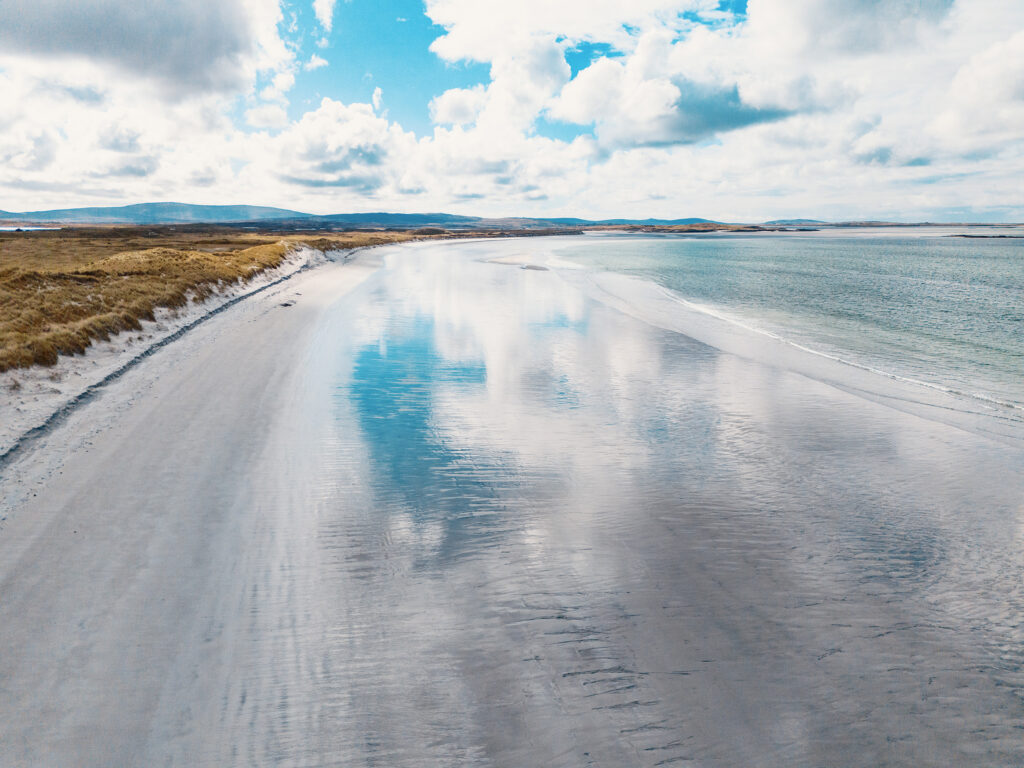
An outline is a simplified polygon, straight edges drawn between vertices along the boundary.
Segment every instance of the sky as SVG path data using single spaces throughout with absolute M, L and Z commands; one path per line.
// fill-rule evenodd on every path
M 3 0 L 0 4 L 0 210 L 17 211 L 155 201 L 269 205 L 317 213 L 377 211 L 458 213 L 484 216 L 693 217 L 746 222 L 798 217 L 833 220 L 1023 221 L 1024 205 L 1024 2 L 1017 0 L 336 0 Z

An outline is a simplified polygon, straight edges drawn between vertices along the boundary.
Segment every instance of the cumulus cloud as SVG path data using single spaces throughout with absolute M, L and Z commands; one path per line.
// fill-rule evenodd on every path
M 330 32 L 332 28 L 334 9 L 337 0 L 313 0 L 313 9 L 317 19 L 325 31 Z
M 531 0 L 500 4 L 466 0 L 427 0 L 425 10 L 442 31 L 430 48 L 446 62 L 477 61 L 490 67 L 486 83 L 424 95 L 434 126 L 419 138 L 388 117 L 379 90 L 362 105 L 327 98 L 290 120 L 288 99 L 308 70 L 328 65 L 312 51 L 331 21 L 334 3 L 318 0 L 309 48 L 281 40 L 277 0 L 160 3 L 143 11 L 125 0 L 7 1 L 0 9 L 0 209 L 23 209 L 129 199 L 186 199 L 199 187 L 205 199 L 243 200 L 319 211 L 420 208 L 491 214 L 707 216 L 735 221 L 803 215 L 817 217 L 940 216 L 943 210 L 1022 211 L 1018 182 L 1024 162 L 1024 5 L 997 0 L 749 0 L 745 14 L 735 16 L 713 0 Z M 580 135 L 569 141 L 546 136 L 554 126 L 579 126 Z M 51 24 L 57 4 L 73 15 L 67 30 Z
M 429 107 L 432 121 L 440 124 L 459 125 L 474 122 L 482 109 L 486 101 L 486 90 L 482 84 L 469 89 L 450 89 L 431 100 Z
M 295 85 L 295 77 L 293 73 L 289 71 L 284 71 L 276 74 L 269 85 L 264 88 L 260 93 L 260 98 L 270 101 L 281 101 L 286 99 L 286 94 Z
M 472 59 L 491 63 L 491 83 L 485 87 L 447 91 L 431 103 L 431 114 L 436 123 L 463 125 L 474 121 L 480 129 L 497 131 L 502 127 L 522 130 L 543 114 L 562 121 L 595 126 L 598 137 L 609 146 L 664 146 L 696 142 L 719 133 L 787 116 L 792 111 L 778 103 L 748 103 L 741 94 L 738 79 L 676 60 L 684 41 L 709 29 L 685 18 L 683 12 L 721 16 L 716 4 L 695 0 L 670 3 L 648 0 L 628 4 L 599 2 L 553 4 L 533 1 L 496 8 L 462 0 L 433 0 L 426 5 L 429 16 L 447 31 L 431 48 L 448 60 Z M 620 54 L 617 58 L 599 58 L 571 80 L 565 52 L 573 45 L 599 42 Z
M 314 53 L 306 63 L 303 68 L 307 71 L 313 71 L 328 66 L 328 61 Z
M 273 177 L 284 183 L 306 190 L 333 190 L 343 200 L 347 191 L 352 198 L 372 196 L 379 190 L 397 185 L 403 163 L 414 150 L 416 142 L 415 137 L 376 113 L 373 104 L 345 104 L 325 97 L 316 110 L 309 112 L 278 135 L 254 145 L 260 156 L 246 171 L 252 177 Z
M 0 72 L 0 101 L 5 105 L 0 122 L 0 193 L 5 193 L 7 210 L 27 210 L 83 203 L 162 198 L 187 191 L 190 178 L 212 178 L 204 169 L 219 168 L 218 182 L 230 178 L 222 172 L 231 168 L 230 157 L 239 151 L 231 146 L 239 134 L 224 106 L 233 103 L 218 92 L 198 92 L 185 99 L 170 99 L 147 78 L 111 79 L 108 62 L 79 61 L 71 68 L 62 60 L 21 60 Z M 46 153 L 38 138 L 50 135 L 54 138 L 53 152 Z M 107 177 L 118 180 L 110 185 L 96 182 Z
M 947 103 L 930 126 L 933 131 L 944 139 L 944 143 L 958 147 L 964 151 L 972 151 L 985 147 L 1001 146 L 1021 140 L 1021 128 L 1024 124 L 1024 29 L 1005 40 L 996 43 L 971 57 L 956 73 L 949 86 Z
M 205 0 L 181 0 L 153 3 L 129 3 L 118 0 L 6 0 L 0 7 L 0 47 L 3 59 L 15 55 L 43 58 L 80 59 L 111 64 L 120 72 L 158 79 L 167 90 L 183 93 L 199 90 L 225 91 L 245 87 L 254 70 L 272 66 L 289 56 L 274 28 L 281 14 L 275 0 L 221 0 L 213 4 Z
M 598 137 L 612 146 L 665 146 L 696 142 L 719 133 L 788 116 L 790 112 L 776 107 L 760 108 L 743 103 L 736 84 L 724 85 L 689 80 L 681 75 L 645 77 L 635 67 L 636 58 L 622 62 L 605 58 L 590 66 L 565 87 L 559 100 L 548 110 L 554 118 L 581 124 L 595 124 Z
M 136 132 L 113 126 L 100 136 L 100 146 L 101 148 L 123 153 L 138 151 L 140 134 Z
M 445 33 L 430 46 L 441 57 L 451 61 L 466 59 L 488 62 L 506 55 L 532 38 L 541 37 L 608 42 L 623 50 L 632 47 L 632 30 L 643 30 L 653 27 L 678 26 L 680 15 L 687 11 L 699 11 L 717 7 L 718 3 L 704 0 L 564 0 L 558 3 L 547 0 L 521 0 L 515 3 L 484 3 L 477 0 L 426 0 L 426 14 L 437 24 L 445 28 Z
M 249 125 L 258 128 L 265 128 L 274 129 L 281 128 L 287 125 L 288 121 L 288 117 L 285 109 L 281 106 L 277 104 L 265 104 L 251 108 L 246 111 L 246 120 Z
M 955 0 L 871 0 L 852 4 L 846 0 L 750 0 L 747 13 L 753 24 L 752 34 L 781 39 L 790 47 L 808 52 L 861 55 L 914 41 L 926 26 L 940 22 L 953 6 Z

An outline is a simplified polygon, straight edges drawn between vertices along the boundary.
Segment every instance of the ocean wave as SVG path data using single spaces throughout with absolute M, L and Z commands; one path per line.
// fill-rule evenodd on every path
M 917 379 L 827 351 L 811 347 L 776 331 L 761 327 L 720 308 L 692 301 L 651 280 L 614 272 L 585 269 L 561 269 L 549 260 L 544 262 L 564 280 L 577 286 L 593 299 L 611 306 L 645 323 L 683 334 L 720 351 L 786 369 L 875 402 L 974 433 L 1017 444 L 1024 442 L 1024 405 L 984 393 L 967 391 L 940 383 Z
M 763 335 L 801 351 L 891 379 L 961 397 L 969 398 L 1024 414 L 1024 405 L 979 392 L 968 392 L 944 385 L 910 377 L 807 346 L 774 331 L 753 325 L 735 316 L 711 306 L 691 301 L 652 281 L 667 299 L 682 305 L 689 309 L 703 313 L 740 327 L 752 333 Z

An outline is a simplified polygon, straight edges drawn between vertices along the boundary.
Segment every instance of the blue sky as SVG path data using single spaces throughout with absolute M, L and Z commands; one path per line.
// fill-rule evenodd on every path
M 387 94 L 386 107 L 390 118 L 418 135 L 428 135 L 434 130 L 429 107 L 431 99 L 449 89 L 488 85 L 490 64 L 472 60 L 446 61 L 430 51 L 430 45 L 447 31 L 428 17 L 422 0 L 394 0 L 390 2 L 365 2 L 340 0 L 333 5 L 331 30 L 318 23 L 311 2 L 288 0 L 282 3 L 282 33 L 291 38 L 298 56 L 305 61 L 316 55 L 327 63 L 313 70 L 299 70 L 292 90 L 288 115 L 293 120 L 317 106 L 325 95 L 343 102 L 371 102 L 376 88 Z M 573 78 L 597 59 L 622 57 L 623 53 L 607 42 L 574 39 L 565 46 L 564 57 Z M 747 0 L 720 0 L 713 19 L 694 11 L 679 11 L 680 18 L 710 27 L 719 27 L 744 20 Z M 540 116 L 533 127 L 538 134 L 565 141 L 593 133 L 591 124 L 582 125 Z
M 329 62 L 326 67 L 298 73 L 288 114 L 293 120 L 317 106 L 325 95 L 343 102 L 370 102 L 377 86 L 387 95 L 386 105 L 391 118 L 420 135 L 432 132 L 429 107 L 431 97 L 451 88 L 463 88 L 488 82 L 489 66 L 475 62 L 445 62 L 429 51 L 430 44 L 445 32 L 425 15 L 423 3 L 418 0 L 398 0 L 389 3 L 362 2 L 340 2 L 335 5 L 331 32 L 326 32 L 316 22 L 312 7 L 309 2 L 289 2 L 283 7 L 288 27 L 294 14 L 299 31 L 299 54 L 306 62 L 315 54 Z M 327 46 L 318 45 L 326 38 Z
M 1019 180 L 1024 163 L 1024 4 L 982 0 L 522 0 L 514 4 L 490 0 L 166 0 L 143 5 L 122 0 L 10 0 L 0 9 L 0 209 L 12 210 L 161 200 L 275 205 L 317 212 L 438 210 L 485 215 L 697 216 L 741 222 L 795 216 L 834 219 L 1024 219 Z

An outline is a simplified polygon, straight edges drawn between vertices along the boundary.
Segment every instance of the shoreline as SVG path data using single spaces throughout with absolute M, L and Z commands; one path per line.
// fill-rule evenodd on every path
M 567 233 L 524 232 L 520 233 L 475 233 L 471 236 L 450 233 L 442 236 L 413 236 L 408 239 L 359 245 L 351 248 L 321 249 L 298 241 L 279 266 L 261 271 L 244 283 L 234 282 L 218 288 L 201 300 L 190 300 L 183 309 L 157 308 L 153 321 L 141 320 L 141 331 L 121 331 L 104 340 L 95 340 L 80 354 L 59 354 L 56 364 L 49 366 L 39 364 L 0 371 L 0 410 L 5 416 L 0 422 L 0 469 L 8 464 L 30 444 L 59 424 L 76 408 L 94 397 L 98 391 L 162 348 L 180 339 L 197 326 L 240 302 L 283 284 L 298 274 L 338 260 L 334 254 L 345 254 L 340 261 L 348 263 L 358 254 L 382 247 L 433 242 L 466 242 L 511 239 L 523 236 L 559 236 Z M 327 239 L 307 238 L 318 245 L 328 245 Z
M 482 261 L 528 269 L 553 271 L 561 281 L 597 301 L 651 325 L 676 332 L 709 346 L 756 362 L 786 369 L 904 412 L 1013 445 L 1019 445 L 1022 438 L 1019 418 L 999 418 L 1020 411 L 1019 407 L 891 373 L 822 352 L 694 304 L 657 283 L 613 271 L 597 272 L 551 253 L 523 255 L 507 254 L 485 256 Z M 37 365 L 0 372 L 0 409 L 12 412 L 0 426 L 0 467 L 4 466 L 32 440 L 53 428 L 73 409 L 95 395 L 97 391 L 164 346 L 186 335 L 191 329 L 241 301 L 283 283 L 300 272 L 337 260 L 328 254 L 345 254 L 343 261 L 380 246 L 510 241 L 523 237 L 558 237 L 573 234 L 525 231 L 517 233 L 483 233 L 412 237 L 406 240 L 369 244 L 347 249 L 323 250 L 304 245 L 292 251 L 279 267 L 263 271 L 247 283 L 235 284 L 181 310 L 161 310 L 154 322 L 146 322 L 142 332 L 122 332 L 103 342 L 94 342 L 82 355 L 61 355 L 55 367 Z M 666 300 L 672 305 L 669 313 L 662 305 Z M 649 233 L 631 232 L 642 238 Z
M 593 269 L 552 253 L 523 255 L 509 254 L 487 257 L 483 261 L 522 268 L 552 270 L 562 281 L 594 300 L 647 324 L 679 334 L 720 351 L 781 370 L 792 372 L 901 412 L 1014 446 L 1024 445 L 1024 408 L 1017 403 L 889 371 L 839 354 L 818 349 L 720 310 L 692 301 L 651 279 L 612 270 Z M 628 233 L 642 238 L 643 233 Z
M 244 285 L 233 284 L 197 303 L 191 302 L 184 309 L 176 311 L 161 308 L 154 321 L 145 321 L 141 332 L 121 332 L 105 342 L 94 342 L 82 355 L 61 355 L 54 366 L 33 365 L 27 368 L 12 369 L 0 373 L 0 406 L 15 412 L 0 425 L 0 469 L 12 460 L 34 440 L 54 428 L 75 408 L 95 396 L 98 391 L 162 348 L 181 338 L 195 327 L 244 300 L 280 285 L 301 272 L 318 266 L 329 259 L 325 252 L 302 247 L 288 255 L 279 267 L 264 271 Z M 78 386 L 64 387 L 55 386 L 75 378 Z
M 1017 541 L 1021 451 L 892 409 L 812 378 L 724 352 L 589 299 L 552 270 L 523 269 L 531 251 L 537 264 L 556 265 L 558 240 L 376 248 L 347 263 L 329 262 L 236 305 L 113 381 L 0 471 L 0 648 L 6 661 L 2 740 L 24 764 L 301 761 L 312 743 L 326 762 L 450 762 L 474 749 L 501 764 L 541 764 L 575 745 L 611 765 L 715 754 L 723 764 L 836 762 L 855 742 L 871 763 L 919 763 L 922 756 L 983 750 L 999 763 L 1019 758 L 1019 702 L 997 666 L 1015 641 L 1022 596 Z M 423 736 L 454 717 L 460 725 L 426 746 Z M 495 721 L 519 728 L 504 742 L 490 739 Z M 776 735 L 779 718 L 802 727 Z M 384 737 L 368 752 L 366 733 Z M 412 725 L 395 733 L 396 713 Z M 327 723 L 333 740 L 316 743 Z M 921 726 L 906 740 L 908 719 Z

